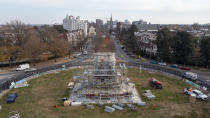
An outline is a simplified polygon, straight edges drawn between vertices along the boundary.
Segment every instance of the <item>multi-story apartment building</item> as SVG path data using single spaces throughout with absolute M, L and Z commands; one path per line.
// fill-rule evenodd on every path
M 83 30 L 83 31 L 86 37 L 87 35 L 87 31 L 88 27 L 87 22 L 85 22 L 82 20 L 81 20 L 79 16 L 75 18 L 75 17 L 71 15 L 69 17 L 67 14 L 66 18 L 63 19 L 63 28 L 69 31 Z
M 89 30 L 88 36 L 92 37 L 90 36 L 95 36 L 96 34 L 96 30 L 92 25 L 89 29 Z
M 68 41 L 72 46 L 76 46 L 78 42 L 82 40 L 84 38 L 82 38 L 84 34 L 81 30 L 76 30 L 78 31 L 75 30 L 74 32 L 70 32 L 66 33 L 66 36 Z
M 137 42 L 140 48 L 140 50 L 145 51 L 147 54 L 156 55 L 157 51 L 157 46 L 155 42 L 155 41 L 157 38 L 156 34 L 155 33 L 145 32 L 135 32 L 135 36 L 137 37 Z

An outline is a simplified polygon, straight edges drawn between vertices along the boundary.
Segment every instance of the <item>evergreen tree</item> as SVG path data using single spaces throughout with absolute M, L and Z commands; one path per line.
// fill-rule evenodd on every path
M 171 52 L 170 47 L 171 43 L 171 39 L 172 37 L 170 32 L 168 28 L 164 28 L 160 30 L 159 30 L 157 34 L 157 43 L 156 41 L 157 45 L 157 50 L 159 58 L 163 61 L 170 61 Z
M 185 64 L 188 62 L 188 58 L 189 56 L 192 52 L 194 47 L 193 46 L 193 42 L 192 38 L 193 39 L 192 35 L 184 31 L 179 31 L 181 32 L 177 32 L 175 36 L 173 38 L 171 48 L 172 46 L 173 58 L 175 59 L 176 63 Z
M 204 58 L 204 64 L 208 66 L 210 66 L 210 37 L 203 37 L 200 43 L 200 52 L 201 54 Z

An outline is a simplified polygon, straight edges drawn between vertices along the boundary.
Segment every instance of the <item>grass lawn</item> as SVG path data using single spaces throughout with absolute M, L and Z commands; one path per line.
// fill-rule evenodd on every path
M 125 108 L 123 111 L 116 111 L 110 114 L 105 112 L 103 107 L 97 107 L 93 110 L 89 110 L 83 106 L 79 107 L 63 107 L 63 103 L 60 99 L 66 96 L 68 98 L 69 92 L 66 87 L 68 82 L 71 81 L 72 76 L 79 72 L 78 68 L 73 70 L 65 71 L 55 74 L 51 74 L 45 75 L 29 81 L 31 87 L 25 88 L 12 89 L 7 95 L 0 99 L 0 105 L 2 105 L 2 109 L 0 112 L 0 118 L 8 118 L 8 113 L 11 111 L 19 111 L 21 118 L 100 118 L 150 118 L 209 118 L 210 114 L 210 101 L 206 102 L 196 101 L 196 103 L 191 103 L 188 96 L 183 94 L 183 89 L 189 86 L 182 81 L 178 80 L 158 74 L 145 72 L 139 73 L 138 69 L 128 69 L 128 75 L 135 84 L 141 96 L 144 89 L 151 89 L 154 94 L 156 95 L 156 99 L 150 101 L 146 99 L 142 96 L 141 97 L 148 105 L 143 107 L 138 107 L 137 112 L 132 112 Z M 151 77 L 155 77 L 163 83 L 163 90 L 156 90 L 148 86 L 148 81 Z M 20 94 L 15 103 L 10 104 L 6 104 L 6 100 L 9 93 L 13 93 L 14 92 Z M 53 106 L 58 105 L 58 110 Z

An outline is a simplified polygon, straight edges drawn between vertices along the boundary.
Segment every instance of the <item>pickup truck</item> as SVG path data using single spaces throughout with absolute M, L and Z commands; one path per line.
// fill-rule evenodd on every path
M 183 74 L 182 72 L 182 77 L 188 79 L 193 80 L 191 81 L 196 81 L 198 77 L 199 76 L 195 73 L 191 72 L 184 72 Z
M 193 97 L 196 97 L 196 99 L 203 100 L 204 101 L 208 99 L 208 96 L 202 93 L 201 91 L 197 90 L 198 89 L 193 90 L 190 88 L 185 88 L 184 91 L 184 93 L 189 95 Z

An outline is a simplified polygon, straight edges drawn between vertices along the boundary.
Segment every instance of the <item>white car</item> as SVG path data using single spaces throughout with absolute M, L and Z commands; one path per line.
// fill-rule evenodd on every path
M 87 51 L 84 51 L 83 54 L 86 55 L 87 55 Z
M 193 90 L 193 93 L 196 94 L 196 98 L 202 100 L 207 100 L 208 98 L 209 97 L 201 92 L 202 91 L 197 90 Z
M 207 100 L 208 98 L 208 96 L 204 94 L 200 91 L 196 89 L 194 90 L 187 88 L 185 88 L 184 90 L 184 94 L 185 93 L 189 95 L 197 98 L 198 99 L 203 100 Z
M 191 91 L 193 91 L 192 88 L 185 88 L 184 91 L 184 93 L 193 97 L 196 97 L 196 94 Z
M 159 62 L 158 64 L 162 66 L 166 66 L 167 64 L 164 62 Z
M 76 57 L 77 55 L 77 57 L 81 55 L 81 53 L 77 53 Z

